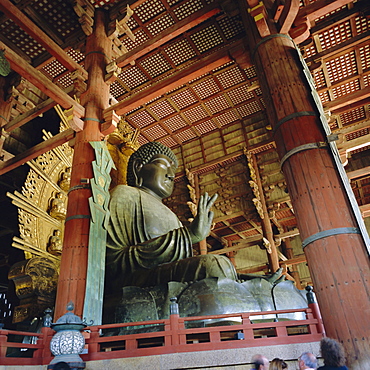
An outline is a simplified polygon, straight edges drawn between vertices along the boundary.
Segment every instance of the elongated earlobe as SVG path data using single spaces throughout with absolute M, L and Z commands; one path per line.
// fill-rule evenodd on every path
M 136 187 L 141 187 L 143 182 L 143 181 L 142 177 L 139 177 L 135 179 L 135 183 Z
M 133 173 L 135 180 L 135 187 L 141 187 L 143 182 L 143 180 L 141 176 L 140 175 L 140 171 L 143 166 L 142 162 L 140 158 L 136 158 L 133 163 Z

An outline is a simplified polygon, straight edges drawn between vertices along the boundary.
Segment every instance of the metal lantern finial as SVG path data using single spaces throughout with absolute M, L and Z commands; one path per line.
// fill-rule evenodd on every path
M 5 55 L 4 50 L 0 50 L 0 75 L 4 76 L 8 76 L 11 71 L 10 65 L 9 61 L 5 58 Z

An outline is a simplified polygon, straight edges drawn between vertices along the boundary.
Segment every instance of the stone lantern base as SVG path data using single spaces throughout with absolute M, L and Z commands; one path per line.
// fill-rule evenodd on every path
M 72 370 L 85 369 L 86 365 L 86 363 L 81 361 L 81 359 L 74 362 L 72 358 L 67 358 L 64 356 L 60 356 L 64 358 L 62 359 L 58 358 L 54 358 L 52 362 L 48 365 L 47 370 Z M 69 355 L 68 357 L 73 357 L 73 355 Z

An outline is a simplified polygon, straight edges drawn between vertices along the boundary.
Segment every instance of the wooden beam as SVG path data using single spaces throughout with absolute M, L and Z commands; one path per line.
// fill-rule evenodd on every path
M 281 14 L 279 18 L 278 22 L 280 26 L 280 31 L 278 32 L 288 34 L 289 31 L 299 11 L 300 1 L 298 0 L 286 0 Z
M 28 18 L 32 20 L 34 25 L 39 25 L 41 26 L 44 33 L 50 38 L 55 41 L 58 45 L 62 45 L 63 41 L 60 37 L 50 26 L 48 22 L 41 16 L 40 16 L 39 12 L 30 6 L 26 6 L 23 10 L 25 14 L 29 17 Z
M 364 88 L 351 93 L 344 96 L 333 101 L 330 101 L 323 104 L 324 110 L 327 110 L 334 111 L 341 108 L 345 107 L 358 101 L 370 97 L 370 86 L 368 86 Z
M 45 112 L 57 105 L 57 104 L 53 99 L 49 98 L 41 103 L 35 107 L 24 113 L 19 115 L 14 119 L 8 122 L 3 128 L 5 131 L 10 132 L 32 120 L 40 115 Z M 65 90 L 67 94 L 72 91 L 75 87 L 71 86 Z
M 361 47 L 363 42 L 363 46 L 368 45 L 368 40 L 370 36 L 370 30 L 355 36 L 341 43 L 335 45 L 306 59 L 306 63 L 311 63 L 323 59 L 333 58 L 344 52 L 348 52 L 348 48 L 353 50 L 355 46 Z
M 9 62 L 12 70 L 18 73 L 31 83 L 64 108 L 67 109 L 74 107 L 78 117 L 84 117 L 84 108 L 72 98 L 61 89 L 50 81 L 44 74 L 37 70 L 28 63 L 22 58 L 20 57 L 4 44 L 5 43 L 0 42 L 0 49 L 5 50 L 5 57 Z
M 302 7 L 298 13 L 297 20 L 306 17 L 308 18 L 310 22 L 311 22 L 345 5 L 353 2 L 353 0 L 335 0 L 337 1 L 329 0 L 318 0 L 306 6 Z
M 368 204 L 360 206 L 360 210 L 363 218 L 370 217 L 370 204 Z
M 14 119 L 9 122 L 3 127 L 5 131 L 10 132 L 19 127 L 25 124 L 33 119 L 37 117 L 41 114 L 47 111 L 53 107 L 57 104 L 53 99 L 49 98 L 37 106 L 24 113 L 19 115 Z
M 39 116 L 53 107 L 57 104 L 53 99 L 49 98 L 41 103 L 35 107 L 31 109 L 26 112 L 19 115 L 14 119 L 8 122 L 3 128 L 6 132 L 10 132 Z
M 370 145 L 370 134 L 367 134 L 356 138 L 352 140 L 345 141 L 339 144 L 337 144 L 338 150 L 340 154 L 347 152 L 353 151 Z
M 276 239 L 280 239 L 282 240 L 288 238 L 294 237 L 300 235 L 300 233 L 298 229 L 293 229 L 293 230 L 286 232 L 278 234 L 277 234 L 273 237 Z
M 4 162 L 0 163 L 0 175 L 10 171 L 46 152 L 67 142 L 73 138 L 75 133 L 72 129 L 68 129 L 64 131 L 41 143 L 27 150 Z
M 355 109 L 369 104 L 369 99 L 367 98 L 368 99 L 359 100 L 353 103 L 339 109 L 336 109 L 334 112 L 332 109 L 331 113 L 335 115 L 339 115 Z
M 265 271 L 267 272 L 269 269 L 269 267 L 267 263 L 266 264 L 254 266 L 251 267 L 246 269 L 236 269 L 237 273 L 242 274 L 253 274 L 258 272 Z
M 263 236 L 261 233 L 260 235 L 256 235 L 248 238 L 242 241 L 235 245 L 217 250 L 209 252 L 209 254 L 222 254 L 233 251 L 250 247 L 259 244 L 257 243 L 263 240 Z
M 303 253 L 302 255 L 297 256 L 293 258 L 283 261 L 279 261 L 279 264 L 282 265 L 288 265 L 286 266 L 295 265 L 301 263 L 303 263 L 307 261 L 306 257 Z
M 305 255 L 303 254 L 293 258 L 283 261 L 279 261 L 279 265 L 285 265 L 289 266 L 299 264 L 299 263 L 303 263 L 307 261 Z M 237 272 L 239 273 L 246 274 L 259 272 L 261 271 L 268 270 L 268 264 L 263 264 L 265 265 L 260 265 L 249 267 L 251 268 L 243 269 L 238 269 Z
M 368 129 L 370 125 L 370 121 L 369 119 L 365 119 L 365 120 L 352 123 L 353 124 L 349 124 L 344 127 L 339 127 L 332 130 L 333 134 L 334 133 L 345 135 L 348 134 L 365 129 Z
M 148 41 L 142 44 L 125 54 L 115 60 L 118 67 L 123 67 L 162 45 L 180 35 L 199 24 L 222 11 L 220 7 L 208 6 L 203 8 L 192 15 L 175 24 Z
M 20 56 L 26 61 L 29 63 L 31 63 L 31 58 L 22 50 L 16 45 L 8 39 L 1 34 L 0 35 L 0 42 L 2 42 L 6 45 L 12 50 Z
M 191 172 L 196 173 L 200 172 L 198 171 L 203 171 L 210 167 L 212 167 L 216 165 L 225 161 L 233 159 L 238 157 L 244 154 L 242 149 L 240 150 L 217 159 L 212 160 L 206 163 L 191 168 Z M 226 216 L 228 219 L 233 217 L 229 216 Z M 242 212 L 240 213 L 244 214 L 246 213 Z
M 353 179 L 362 177 L 370 175 L 370 166 L 369 166 L 356 170 L 348 172 L 347 171 L 347 175 L 350 180 Z
M 352 3 L 351 6 L 346 9 L 342 9 L 338 12 L 335 12 L 330 15 L 323 18 L 317 23 L 312 26 L 311 30 L 311 34 L 314 35 L 318 33 L 322 33 L 352 18 L 361 15 L 359 14 L 364 14 L 369 6 L 366 1 L 357 1 L 359 2 Z
M 223 222 L 225 220 L 232 219 L 230 218 L 235 218 L 240 216 L 244 216 L 245 214 L 245 212 L 244 211 L 241 211 L 233 213 L 230 215 L 224 215 L 216 218 L 215 217 L 213 221 L 214 223 Z M 191 169 L 191 172 L 193 172 L 193 169 Z
M 0 10 L 22 28 L 27 34 L 33 38 L 39 43 L 52 55 L 64 66 L 70 71 L 79 70 L 87 80 L 87 72 L 75 61 L 58 45 L 37 26 L 14 5 L 8 0 L 0 0 Z
M 166 79 L 160 81 L 141 91 L 127 99 L 120 102 L 108 108 L 104 111 L 103 116 L 108 115 L 113 111 L 118 115 L 122 115 L 169 91 L 178 87 L 189 81 L 201 76 L 231 61 L 232 61 L 227 49 L 224 48 L 204 58 L 184 69 L 174 73 Z M 241 39 L 231 45 L 236 47 L 236 44 L 241 44 Z

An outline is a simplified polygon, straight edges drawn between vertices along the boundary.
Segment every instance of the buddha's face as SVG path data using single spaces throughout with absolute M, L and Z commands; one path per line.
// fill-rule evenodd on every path
M 168 156 L 161 154 L 157 154 L 151 159 L 149 163 L 143 165 L 139 171 L 139 175 L 142 180 L 142 187 L 155 196 L 161 199 L 168 197 L 172 194 L 174 183 L 175 173 L 177 168 L 175 164 Z

